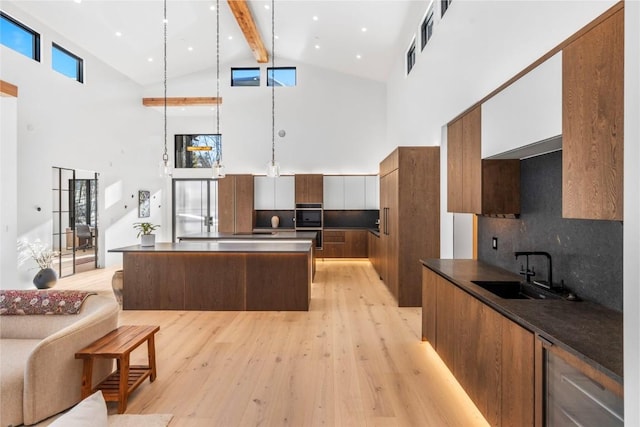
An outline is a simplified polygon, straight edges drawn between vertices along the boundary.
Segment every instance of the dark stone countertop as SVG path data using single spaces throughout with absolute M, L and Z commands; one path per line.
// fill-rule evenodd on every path
M 226 232 L 207 232 L 178 236 L 178 241 L 203 241 L 226 240 L 300 240 L 311 240 L 316 238 L 317 231 L 296 231 L 292 229 L 254 229 L 253 232 L 225 233 Z
M 262 240 L 251 240 L 237 239 L 235 240 L 213 241 L 192 241 L 176 243 L 156 243 L 155 246 L 145 246 L 135 245 L 126 247 L 111 249 L 107 252 L 138 253 L 165 253 L 169 252 L 176 253 L 201 252 L 222 253 L 303 253 L 311 251 L 312 240 L 286 241 Z
M 566 350 L 618 382 L 623 384 L 623 314 L 594 303 L 584 301 L 574 302 L 561 299 L 555 300 L 521 300 L 501 298 L 470 282 L 474 280 L 496 280 L 505 281 L 509 280 L 522 281 L 520 276 L 497 267 L 474 260 L 457 260 L 429 259 L 421 260 L 422 264 L 445 278 L 494 309 L 525 328 L 539 335 Z

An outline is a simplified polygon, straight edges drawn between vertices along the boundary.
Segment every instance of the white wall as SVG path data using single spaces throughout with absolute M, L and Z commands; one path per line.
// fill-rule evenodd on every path
M 640 1 L 626 1 L 625 6 L 625 104 L 624 133 L 625 140 L 624 163 L 624 180 L 626 184 L 624 190 L 624 257 L 623 262 L 624 310 L 624 374 L 625 396 L 625 424 L 629 426 L 640 426 L 640 408 L 637 403 L 640 399 L 640 367 L 637 363 L 640 359 L 640 250 L 638 246 L 640 239 L 640 199 L 638 195 L 637 184 L 640 180 L 640 123 L 638 119 L 640 115 L 640 46 Z
M 42 57 L 41 62 L 34 61 L 3 46 L 0 78 L 18 86 L 19 92 L 17 107 L 17 156 L 13 160 L 17 166 L 17 180 L 8 181 L 2 180 L 3 193 L 17 190 L 17 237 L 50 242 L 52 230 L 52 203 L 51 170 L 52 166 L 95 171 L 100 173 L 99 225 L 103 239 L 99 248 L 103 257 L 105 249 L 124 244 L 134 244 L 137 240 L 130 224 L 137 220 L 135 199 L 129 197 L 140 189 L 159 191 L 162 182 L 157 176 L 157 160 L 160 156 L 159 135 L 162 127 L 157 115 L 141 106 L 142 88 L 39 22 L 12 8 L 10 4 L 3 4 L 3 9 L 41 34 Z M 52 70 L 50 47 L 53 40 L 85 59 L 85 84 L 80 84 Z M 18 284 L 2 284 L 3 287 L 30 288 L 34 271 L 27 266 L 18 271 Z M 150 219 L 159 223 L 162 219 L 158 214 Z
M 137 221 L 137 191 L 143 189 L 152 191 L 152 222 L 161 224 L 158 240 L 169 240 L 171 235 L 170 182 L 160 178 L 157 172 L 163 141 L 162 109 L 141 106 L 143 96 L 163 96 L 161 83 L 144 89 L 46 26 L 7 4 L 2 9 L 41 34 L 42 60 L 39 64 L 3 46 L 0 77 L 19 86 L 20 96 L 17 114 L 17 170 L 18 218 L 17 237 L 51 241 L 51 166 L 95 171 L 100 174 L 99 225 L 103 239 L 99 246 L 102 263 L 108 265 L 121 263 L 121 255 L 105 253 L 108 249 L 137 243 L 131 224 Z M 277 66 L 296 66 L 298 70 L 298 86 L 294 88 L 276 88 L 276 130 L 286 129 L 286 138 L 276 137 L 276 157 L 283 173 L 378 173 L 378 164 L 396 145 L 395 141 L 386 142 L 386 84 L 278 58 Z M 223 135 L 223 160 L 228 173 L 265 173 L 271 150 L 271 88 L 230 88 L 229 83 L 229 66 L 221 64 L 221 96 L 225 99 L 221 111 L 221 131 Z M 170 109 L 168 123 L 169 154 L 173 159 L 173 135 L 177 133 L 206 133 L 215 131 L 215 111 L 201 109 Z M 85 84 L 79 84 L 51 70 L 50 47 L 53 40 L 85 59 Z M 215 74 L 213 69 L 168 81 L 168 96 L 215 96 Z M 209 171 L 176 171 L 175 177 L 209 177 Z M 32 272 L 25 268 L 20 273 L 20 287 L 31 287 Z M 3 181 L 2 187 L 8 191 L 14 188 L 12 183 Z M 256 66 L 252 62 L 233 66 Z
M 7 287 L 17 282 L 17 272 L 16 268 L 17 258 L 16 250 L 17 228 L 17 195 L 15 183 L 17 178 L 16 156 L 17 150 L 17 98 L 0 96 L 0 179 L 1 183 L 0 189 L 0 288 Z M 4 185 L 9 182 L 13 185 Z
M 378 172 L 378 163 L 396 147 L 395 141 L 386 141 L 386 88 L 383 83 L 360 78 L 297 62 L 280 59 L 275 66 L 297 66 L 298 83 L 296 87 L 275 87 L 276 159 L 280 164 L 282 173 L 372 174 Z M 221 65 L 221 81 L 220 94 L 224 101 L 220 109 L 220 131 L 223 136 L 223 161 L 228 173 L 266 173 L 266 166 L 271 157 L 271 88 L 263 85 L 267 66 L 262 66 L 262 87 L 230 87 L 229 66 Z M 187 108 L 183 111 L 170 108 L 168 124 L 170 134 L 198 132 L 215 132 L 215 111 Z M 215 69 L 168 80 L 168 96 L 215 96 Z M 145 96 L 154 97 L 162 96 L 162 85 L 158 84 L 145 88 Z M 280 138 L 276 133 L 281 129 L 286 130 L 286 137 Z M 256 66 L 255 62 L 233 66 Z M 188 174 L 183 171 L 177 171 L 181 177 Z

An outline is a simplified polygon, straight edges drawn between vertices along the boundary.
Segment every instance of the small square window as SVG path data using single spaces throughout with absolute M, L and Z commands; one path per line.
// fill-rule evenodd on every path
M 448 9 L 450 5 L 453 0 L 441 0 L 441 17 L 444 16 L 445 13 Z
M 273 86 L 271 85 L 286 87 L 291 87 L 296 86 L 297 82 L 297 74 L 296 67 L 282 67 L 270 68 L 270 66 L 267 70 L 267 86 Z
M 260 68 L 231 68 L 231 86 L 260 86 Z
M 409 74 L 415 64 L 416 58 L 416 53 L 415 51 L 416 47 L 415 38 L 407 52 L 406 57 L 407 70 L 407 74 Z
M 52 45 L 52 68 L 56 71 L 81 83 L 83 82 L 83 59 L 54 43 Z
M 40 60 L 40 35 L 21 23 L 5 14 L 0 11 L 0 44 L 1 44 L 39 62 Z
M 427 14 L 421 26 L 421 50 L 425 50 L 424 49 L 428 42 L 431 38 L 433 34 L 434 14 L 432 9 Z

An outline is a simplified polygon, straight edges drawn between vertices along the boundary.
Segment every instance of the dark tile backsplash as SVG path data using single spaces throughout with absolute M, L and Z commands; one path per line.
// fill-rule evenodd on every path
M 274 215 L 279 217 L 279 228 L 289 228 L 293 229 L 295 225 L 293 220 L 294 216 L 294 210 L 256 210 L 255 213 L 256 213 L 255 226 L 257 228 L 272 228 L 271 219 Z
M 478 218 L 478 259 L 514 272 L 518 272 L 524 259 L 515 260 L 514 251 L 545 251 L 551 254 L 553 261 L 553 281 L 557 284 L 564 279 L 565 286 L 575 292 L 583 299 L 592 301 L 622 312 L 623 302 L 622 262 L 623 254 L 623 223 L 616 221 L 562 219 L 562 151 L 521 161 L 521 216 L 517 219 L 490 218 L 482 216 Z M 530 256 L 530 264 L 535 267 L 536 274 L 535 279 L 546 279 L 546 258 Z M 498 237 L 498 250 L 492 250 L 492 237 Z
M 376 228 L 376 221 L 379 217 L 379 210 L 324 210 L 323 214 L 324 224 L 324 228 Z

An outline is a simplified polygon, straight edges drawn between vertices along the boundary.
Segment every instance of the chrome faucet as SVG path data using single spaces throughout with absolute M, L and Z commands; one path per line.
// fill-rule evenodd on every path
M 534 284 L 550 289 L 553 287 L 552 276 L 552 259 L 550 254 L 546 252 L 538 251 L 520 251 L 514 253 L 517 260 L 520 256 L 526 256 L 526 267 L 521 267 L 519 274 L 524 275 L 528 283 L 532 282 L 531 281 L 531 277 L 535 276 L 535 271 L 533 267 L 529 268 L 529 256 L 545 256 L 547 259 L 548 268 L 547 281 L 534 281 Z

